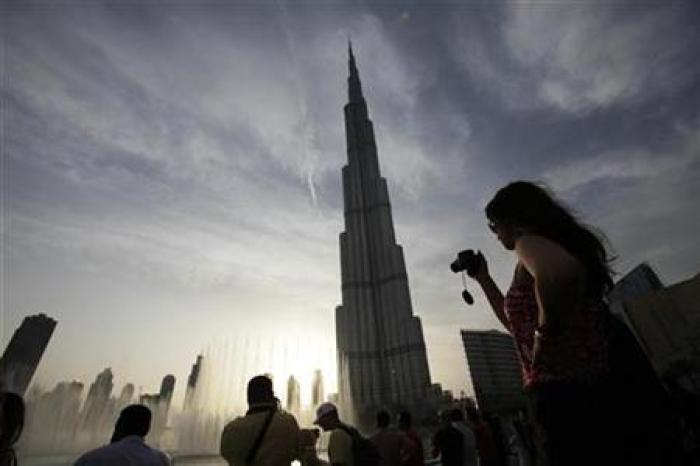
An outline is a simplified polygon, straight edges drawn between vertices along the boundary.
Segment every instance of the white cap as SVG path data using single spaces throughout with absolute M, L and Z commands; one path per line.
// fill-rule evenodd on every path
M 313 424 L 318 424 L 319 419 L 326 415 L 334 412 L 337 413 L 337 407 L 332 403 L 328 402 L 324 402 L 317 408 L 316 413 L 316 419 Z

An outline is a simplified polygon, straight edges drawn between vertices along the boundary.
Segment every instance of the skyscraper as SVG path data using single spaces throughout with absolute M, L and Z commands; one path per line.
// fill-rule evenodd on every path
M 165 403 L 169 407 L 174 391 L 176 379 L 173 374 L 167 374 L 162 380 L 161 386 L 159 394 L 160 399 L 161 403 Z
M 299 415 L 301 407 L 300 392 L 300 385 L 298 380 L 292 375 L 289 376 L 287 387 L 287 399 L 286 401 L 287 411 L 296 415 Z
M 191 366 L 191 371 L 188 377 L 186 390 L 184 402 L 184 409 L 186 410 L 191 407 L 201 368 L 203 356 L 202 355 L 198 355 L 195 363 Z
M 312 406 L 314 409 L 318 406 L 325 401 L 324 387 L 323 382 L 323 375 L 321 369 L 315 369 L 314 374 L 312 385 Z
M 131 383 L 126 383 L 123 387 L 119 397 L 117 400 L 116 409 L 119 411 L 127 406 L 132 403 L 132 400 L 134 396 L 135 390 L 135 386 Z
M 60 451 L 70 445 L 74 445 L 80 421 L 80 415 L 81 397 L 84 385 L 77 381 L 70 382 L 60 382 L 50 391 L 35 397 L 28 397 L 25 419 L 25 429 L 22 434 L 24 451 L 38 451 L 53 452 Z
M 152 413 L 151 429 L 148 438 L 152 441 L 158 444 L 161 440 L 161 438 L 167 427 L 170 406 L 175 386 L 176 380 L 173 375 L 169 374 L 163 377 L 159 393 L 144 394 L 140 395 L 139 400 L 140 403 L 150 408 Z
M 512 336 L 495 330 L 486 331 L 468 330 L 462 330 L 461 333 L 471 378 L 479 408 L 483 410 L 499 413 L 512 411 L 524 408 L 525 404 L 520 366 Z
M 364 415 L 379 406 L 411 406 L 423 401 L 431 385 L 421 322 L 419 318 L 413 315 L 409 288 L 402 248 L 396 242 L 391 209 L 386 180 L 381 176 L 372 122 L 369 117 L 351 45 L 349 53 L 348 103 L 344 107 L 348 163 L 342 169 L 344 199 L 345 231 L 340 234 L 340 251 L 342 290 L 342 304 L 336 308 L 336 322 L 339 392 L 341 404 L 352 407 L 356 414 Z
M 0 361 L 0 389 L 16 392 L 23 395 L 28 387 L 57 324 L 56 320 L 42 314 L 25 317 L 21 325 L 14 333 Z
M 111 368 L 107 368 L 98 374 L 95 380 L 90 386 L 82 411 L 82 426 L 83 430 L 94 432 L 106 426 L 102 425 L 105 417 L 105 412 L 108 408 L 108 402 L 110 398 L 113 387 L 113 376 Z

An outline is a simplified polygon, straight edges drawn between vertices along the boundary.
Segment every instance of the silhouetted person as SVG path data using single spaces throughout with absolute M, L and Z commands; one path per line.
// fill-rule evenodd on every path
M 486 207 L 488 225 L 505 249 L 515 252 L 518 259 L 509 291 L 504 296 L 490 275 L 484 256 L 478 253 L 476 269 L 468 272 L 481 286 L 496 316 L 513 336 L 522 368 L 524 386 L 532 401 L 535 418 L 545 435 L 545 446 L 551 466 L 570 466 L 598 464 L 674 464 L 668 435 L 662 431 L 670 424 L 658 410 L 660 392 L 652 387 L 654 377 L 646 377 L 644 384 L 630 383 L 636 374 L 619 375 L 630 367 L 640 367 L 638 352 L 625 352 L 624 361 L 617 357 L 622 349 L 637 344 L 626 342 L 616 346 L 622 339 L 610 335 L 629 335 L 616 325 L 603 299 L 613 284 L 609 263 L 610 259 L 602 240 L 556 201 L 547 190 L 531 182 L 517 181 L 499 190 Z M 644 410 L 643 396 L 649 398 L 645 406 L 656 405 Z M 646 416 L 656 420 L 643 423 Z M 647 361 L 646 373 L 652 373 Z
M 685 388 L 672 378 L 665 381 L 676 410 L 679 414 L 683 421 L 682 425 L 682 429 L 684 441 L 684 449 L 687 455 L 686 462 L 693 465 L 700 464 L 700 395 L 696 394 Z
M 144 440 L 150 429 L 152 415 L 150 409 L 142 405 L 130 405 L 122 410 L 117 420 L 110 444 L 85 453 L 76 461 L 75 466 L 166 466 L 170 464 L 168 456 L 164 453 L 147 445 Z
M 391 415 L 386 411 L 382 410 L 377 415 L 377 431 L 370 439 L 377 449 L 381 457 L 380 466 L 398 466 L 402 465 L 401 456 L 404 445 L 404 435 L 397 430 L 390 427 Z
M 318 425 L 325 431 L 330 432 L 328 447 L 328 457 L 332 466 L 375 466 L 380 464 L 381 457 L 377 449 L 371 441 L 365 438 L 353 427 L 341 421 L 336 406 L 331 403 L 327 402 L 321 404 L 316 411 L 316 419 L 313 423 Z
M 508 459 L 508 445 L 507 440 L 503 431 L 500 419 L 489 412 L 485 412 L 483 416 L 484 421 L 489 427 L 495 448 L 496 455 L 495 456 L 496 460 L 495 464 L 499 466 L 506 466 Z
M 355 466 L 353 451 L 353 441 L 351 433 L 348 432 L 347 425 L 341 422 L 336 406 L 328 401 L 320 405 L 316 411 L 316 419 L 313 423 L 318 425 L 325 431 L 330 432 L 330 436 L 328 446 L 328 455 L 331 466 Z
M 459 431 L 462 435 L 462 451 L 463 455 L 462 464 L 464 466 L 478 466 L 478 455 L 475 435 L 470 425 L 465 422 L 464 415 L 461 409 L 455 408 L 450 411 L 450 419 L 453 427 Z
M 463 459 L 463 438 L 462 433 L 453 426 L 450 419 L 450 412 L 444 411 L 441 415 L 441 428 L 435 433 L 432 443 L 433 444 L 432 453 L 434 458 L 440 457 L 441 466 L 461 466 Z
M 24 426 L 25 410 L 25 406 L 21 396 L 11 392 L 0 392 L 0 466 L 13 466 L 17 465 L 17 460 L 14 448 L 15 443 L 19 440 Z
M 523 411 L 520 411 L 517 418 L 513 420 L 512 424 L 515 432 L 520 449 L 521 463 L 522 466 L 528 466 L 536 464 L 537 452 L 534 434 L 531 426 L 527 420 Z
M 301 457 L 301 433 L 295 417 L 279 408 L 279 401 L 274 395 L 272 381 L 269 377 L 262 375 L 254 377 L 249 381 L 247 389 L 247 399 L 249 408 L 245 416 L 239 417 L 228 423 L 224 428 L 221 439 L 220 454 L 231 466 L 289 466 L 291 462 Z
M 490 427 L 483 419 L 477 408 L 471 406 L 466 409 L 467 417 L 475 436 L 476 443 L 480 466 L 494 466 L 498 465 L 498 453 L 496 443 Z
M 303 466 L 321 466 L 325 463 L 318 457 L 316 445 L 320 435 L 319 429 L 313 428 L 315 429 L 301 429 L 300 435 L 301 455 L 300 461 Z
M 402 454 L 402 461 L 405 466 L 424 466 L 425 460 L 425 455 L 422 440 L 419 434 L 412 426 L 412 417 L 410 412 L 405 411 L 398 414 L 398 427 L 405 437 L 404 447 Z

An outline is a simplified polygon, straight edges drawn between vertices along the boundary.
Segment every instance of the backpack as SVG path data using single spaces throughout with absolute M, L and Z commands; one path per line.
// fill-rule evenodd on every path
M 355 428 L 341 424 L 339 428 L 346 432 L 351 437 L 352 441 L 353 462 L 355 466 L 378 466 L 380 463 L 382 458 L 379 452 L 375 446 L 371 441 L 360 434 Z

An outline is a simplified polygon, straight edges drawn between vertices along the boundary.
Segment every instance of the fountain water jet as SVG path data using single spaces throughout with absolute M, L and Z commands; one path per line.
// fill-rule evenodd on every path
M 184 391 L 182 406 L 171 405 L 157 432 L 151 431 L 148 442 L 177 455 L 217 453 L 221 432 L 226 422 L 245 413 L 247 409 L 246 392 L 247 381 L 253 376 L 269 372 L 272 376 L 276 394 L 280 397 L 282 406 L 286 406 L 288 401 L 286 383 L 292 375 L 299 386 L 293 392 L 293 410 L 301 426 L 310 426 L 314 417 L 315 404 L 323 400 L 319 383 L 322 374 L 331 390 L 336 387 L 335 346 L 329 338 L 311 335 L 241 334 L 207 344 L 195 364 L 188 382 L 176 384 L 175 389 Z M 111 371 L 103 371 L 89 401 L 85 399 L 84 385 L 79 382 L 62 382 L 49 392 L 33 389 L 27 398 L 27 419 L 25 431 L 19 447 L 24 458 L 61 455 L 74 458 L 80 453 L 108 442 L 118 413 L 124 406 L 137 400 L 142 393 L 137 393 L 132 384 L 127 384 L 118 392 L 113 391 Z

